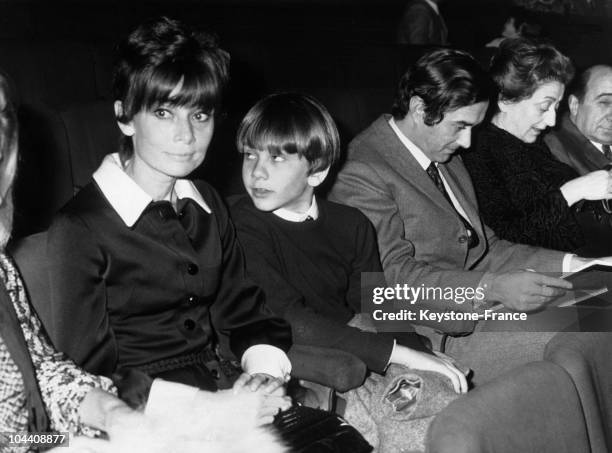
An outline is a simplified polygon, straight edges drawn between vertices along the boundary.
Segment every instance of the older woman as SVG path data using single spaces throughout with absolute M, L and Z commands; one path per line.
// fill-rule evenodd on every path
M 279 389 L 291 370 L 286 353 L 291 341 L 289 325 L 266 310 L 262 291 L 245 276 L 243 255 L 223 201 L 213 188 L 204 182 L 184 179 L 203 162 L 220 112 L 223 91 L 228 77 L 228 57 L 209 35 L 193 31 L 177 21 L 161 18 L 140 25 L 120 46 L 114 81 L 115 114 L 124 139 L 119 153 L 108 154 L 88 185 L 60 211 L 49 231 L 49 258 L 51 262 L 51 335 L 56 345 L 87 370 L 107 376 L 121 369 L 138 369 L 152 376 L 211 390 L 224 386 L 220 378 L 228 368 L 219 366 L 216 355 L 219 344 L 228 344 L 245 372 L 237 381 L 237 387 L 262 388 L 272 392 Z
M 503 42 L 492 60 L 490 71 L 499 89 L 497 104 L 490 122 L 482 126 L 475 135 L 471 149 L 464 156 L 464 162 L 471 175 L 484 220 L 502 239 L 566 251 L 580 250 L 583 254 L 596 255 L 610 254 L 612 250 L 610 225 L 589 222 L 590 212 L 579 212 L 579 208 L 598 209 L 596 205 L 582 206 L 581 200 L 598 200 L 612 197 L 612 178 L 607 171 L 596 171 L 581 177 L 571 168 L 554 158 L 540 136 L 545 129 L 555 124 L 557 108 L 563 96 L 565 86 L 574 75 L 571 61 L 550 44 L 539 44 L 520 38 Z

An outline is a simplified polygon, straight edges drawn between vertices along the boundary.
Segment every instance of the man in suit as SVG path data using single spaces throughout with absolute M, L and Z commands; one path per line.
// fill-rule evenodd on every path
M 607 165 L 612 163 L 612 152 L 610 148 L 612 144 L 612 66 L 597 65 L 587 69 L 575 79 L 574 83 L 570 86 L 568 100 L 569 111 L 562 119 L 558 128 L 552 131 L 545 137 L 545 141 L 556 158 L 572 167 L 582 175 L 603 168 Z
M 406 6 L 397 30 L 397 42 L 400 44 L 425 45 L 446 45 L 448 32 L 445 22 L 440 14 L 438 6 L 439 0 L 410 0 Z
M 411 306 L 419 315 L 425 310 L 438 310 L 445 319 L 431 321 L 418 317 L 412 321 L 426 325 L 417 327 L 439 347 L 474 370 L 474 381 L 481 383 L 516 365 L 541 358 L 544 346 L 553 334 L 520 332 L 487 332 L 491 326 L 487 321 L 470 323 L 458 316 L 454 320 L 450 313 L 482 313 L 491 303 L 499 303 L 514 312 L 527 312 L 539 309 L 569 287 L 566 281 L 539 273 L 568 271 L 576 268 L 584 259 L 550 250 L 515 244 L 498 239 L 481 220 L 472 183 L 460 158 L 454 155 L 458 149 L 470 147 L 471 129 L 482 121 L 494 91 L 491 79 L 471 56 L 461 51 L 442 49 L 427 53 L 403 76 L 391 115 L 383 115 L 350 143 L 348 157 L 330 194 L 331 199 L 359 208 L 376 227 L 381 259 L 388 286 L 407 285 L 413 288 L 441 289 Z M 448 291 L 462 297 L 448 298 Z

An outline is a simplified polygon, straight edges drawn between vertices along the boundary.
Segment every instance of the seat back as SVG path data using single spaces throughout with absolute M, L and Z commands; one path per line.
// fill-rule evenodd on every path
M 451 402 L 433 421 L 428 432 L 427 453 L 589 453 L 590 448 L 581 404 L 571 378 L 560 366 L 549 362 L 541 361 L 527 364 L 475 389 L 463 397 Z
M 554 337 L 547 346 L 544 355 L 545 359 L 562 367 L 571 377 L 574 383 L 583 408 L 592 453 L 604 453 L 612 451 L 612 332 L 562 332 Z M 601 316 L 601 312 L 594 315 Z
M 114 114 L 112 101 L 98 101 L 75 105 L 61 112 L 60 116 L 66 129 L 68 152 L 72 173 L 73 192 L 75 193 L 90 181 L 93 173 L 98 167 L 106 154 L 117 152 L 120 134 Z
M 345 392 L 358 386 L 364 382 L 366 374 L 366 365 L 358 358 L 350 353 L 335 349 L 304 345 L 293 345 L 288 355 L 292 363 L 292 376 L 317 383 L 341 392 Z
M 50 284 L 48 269 L 47 252 L 47 231 L 27 236 L 11 243 L 8 250 L 14 260 L 21 275 L 28 296 L 31 304 L 41 319 L 50 320 L 52 316 L 48 299 Z M 45 324 L 45 328 L 47 332 L 52 332 L 53 326 Z

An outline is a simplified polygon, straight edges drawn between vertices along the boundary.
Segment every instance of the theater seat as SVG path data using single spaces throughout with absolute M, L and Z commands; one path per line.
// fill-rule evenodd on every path
M 428 432 L 427 453 L 586 453 L 591 452 L 580 401 L 572 380 L 564 369 L 550 362 L 540 361 L 522 366 L 472 391 L 463 397 L 451 402 L 433 421 Z
M 90 181 L 93 173 L 97 169 L 105 155 L 118 151 L 120 132 L 115 119 L 112 102 L 108 101 L 94 102 L 79 104 L 63 111 L 60 115 L 66 131 L 69 158 L 71 163 L 73 188 L 75 193 Z
M 544 359 L 554 363 L 565 369 L 572 379 L 576 387 L 584 412 L 592 453 L 607 453 L 612 451 L 612 332 L 564 332 L 555 336 L 547 345 L 544 355 Z M 601 311 L 594 313 L 599 319 L 606 313 Z
M 47 236 L 47 232 L 42 232 L 31 235 L 10 243 L 8 247 L 8 251 L 13 258 L 21 275 L 27 293 L 31 304 L 41 319 L 52 319 L 49 304 L 47 304 L 50 284 L 48 270 L 48 263 L 46 258 Z M 50 332 L 54 329 L 52 325 L 45 324 L 45 329 Z
M 345 392 L 358 386 L 364 382 L 367 370 L 364 362 L 352 354 L 336 349 L 304 345 L 293 345 L 288 354 L 293 366 L 292 375 L 298 378 L 318 383 L 329 387 L 341 392 Z

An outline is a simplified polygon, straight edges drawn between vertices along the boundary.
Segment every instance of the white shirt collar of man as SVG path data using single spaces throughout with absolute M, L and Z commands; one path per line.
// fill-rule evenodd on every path
M 313 197 L 311 205 L 307 211 L 303 213 L 299 213 L 289 210 L 285 208 L 279 208 L 272 213 L 285 220 L 293 222 L 302 222 L 307 220 L 309 216 L 312 220 L 316 220 L 319 216 L 319 212 L 318 207 L 315 195 Z
M 425 170 L 429 167 L 432 161 L 424 154 L 424 152 L 407 137 L 403 133 L 399 128 L 392 117 L 391 117 L 388 122 L 390 126 L 397 136 L 402 143 L 414 157 L 422 168 Z
M 423 152 L 420 148 L 416 145 L 407 137 L 401 131 L 396 124 L 392 117 L 388 122 L 390 126 L 402 143 L 414 157 L 425 172 L 432 162 Z M 469 217 L 459 201 L 456 197 L 443 174 L 440 172 L 440 177 L 444 185 L 446 191 L 454 207 L 467 222 L 472 223 L 469 219 Z M 436 168 L 438 167 L 437 161 L 435 164 Z
M 589 140 L 600 152 L 604 153 L 603 149 L 603 145 L 600 143 L 594 142 L 596 141 Z
M 146 208 L 153 200 L 131 177 L 126 174 L 121 163 L 118 153 L 106 155 L 100 167 L 93 173 L 93 178 L 110 204 L 129 228 L 133 226 Z M 186 179 L 177 179 L 174 186 L 174 191 L 178 199 L 189 198 L 196 202 L 203 210 L 210 214 L 211 210 L 193 183 Z

